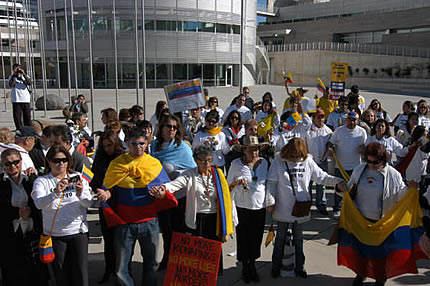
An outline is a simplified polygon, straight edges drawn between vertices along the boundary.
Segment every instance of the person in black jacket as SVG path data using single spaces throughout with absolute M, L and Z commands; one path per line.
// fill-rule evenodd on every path
M 44 172 L 44 166 L 45 156 L 51 144 L 50 138 L 53 132 L 53 130 L 54 126 L 52 124 L 51 126 L 47 126 L 43 129 L 42 134 L 42 138 L 38 139 L 32 150 L 29 153 L 29 155 L 32 160 L 39 175 L 43 174 Z
M 102 187 L 104 178 L 108 167 L 111 161 L 124 152 L 124 149 L 120 140 L 116 132 L 112 130 L 107 130 L 101 134 L 98 142 L 98 146 L 92 168 L 94 176 L 90 184 L 92 190 L 96 190 Z M 99 208 L 100 225 L 104 241 L 105 273 L 99 283 L 103 283 L 109 280 L 111 274 L 115 274 L 115 257 L 113 241 L 114 239 L 114 228 L 108 228 L 101 208 Z M 109 205 L 109 200 L 107 202 Z
M 1 160 L 4 173 L 0 174 L 0 228 L 2 232 L 1 236 L 0 265 L 2 271 L 3 285 L 48 285 L 48 273 L 46 265 L 42 264 L 39 259 L 38 246 L 39 238 L 42 231 L 42 218 L 40 210 L 36 208 L 30 195 L 35 177 L 35 175 L 28 177 L 21 171 L 22 161 L 20 153 L 16 149 L 10 148 L 2 152 L 1 156 Z

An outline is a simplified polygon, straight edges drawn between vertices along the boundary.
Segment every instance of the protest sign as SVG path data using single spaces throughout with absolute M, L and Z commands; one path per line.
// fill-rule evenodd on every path
M 195 286 L 199 285 L 216 286 L 221 250 L 221 242 L 183 234 L 174 232 L 173 235 L 170 250 L 166 274 L 163 285 L 166 286 L 181 286 L 190 285 Z
M 166 86 L 164 88 L 170 111 L 170 112 L 174 113 L 192 109 L 205 106 L 206 100 L 202 90 L 201 83 L 201 79 L 194 79 L 192 80 L 186 81 Z
M 331 82 L 330 89 L 331 89 L 329 98 L 335 100 L 336 100 L 340 97 L 345 95 L 345 86 L 347 74 L 348 67 L 348 63 L 334 62 L 331 65 Z

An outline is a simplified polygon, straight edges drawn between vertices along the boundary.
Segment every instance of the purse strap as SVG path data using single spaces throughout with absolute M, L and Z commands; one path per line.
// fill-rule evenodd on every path
M 285 163 L 289 177 L 291 186 L 293 191 L 293 194 L 296 198 L 296 194 L 294 185 L 292 179 L 294 177 L 292 177 L 290 169 L 286 160 Z
M 62 201 L 64 197 L 64 191 L 63 191 L 57 208 L 54 215 L 50 230 L 49 235 L 50 238 L 52 234 L 52 233 L 56 218 L 58 212 L 61 205 Z

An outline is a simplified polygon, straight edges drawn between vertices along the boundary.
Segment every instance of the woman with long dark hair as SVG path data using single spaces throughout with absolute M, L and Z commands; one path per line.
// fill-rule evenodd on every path
M 124 153 L 124 149 L 122 143 L 119 139 L 116 132 L 112 130 L 108 130 L 100 134 L 98 143 L 98 147 L 95 155 L 94 162 L 91 169 L 94 174 L 94 176 L 90 184 L 91 188 L 95 190 L 102 188 L 104 178 L 108 167 L 111 161 L 115 159 L 118 156 Z M 105 272 L 102 278 L 99 282 L 104 283 L 109 279 L 110 275 L 115 273 L 115 257 L 113 244 L 114 236 L 114 232 L 112 228 L 108 228 L 101 208 L 99 208 L 99 213 L 100 225 L 104 241 Z
M 411 135 L 415 127 L 418 126 L 419 121 L 419 117 L 418 113 L 414 112 L 409 112 L 408 117 L 405 127 L 400 129 L 399 130 L 396 135 L 396 139 L 404 146 L 410 145 Z

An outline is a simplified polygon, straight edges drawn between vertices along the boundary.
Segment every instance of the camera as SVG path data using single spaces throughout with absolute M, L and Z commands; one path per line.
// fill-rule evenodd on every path
M 80 178 L 78 175 L 76 176 L 75 176 L 68 178 L 68 183 L 70 184 L 74 184 L 78 182 L 79 182 Z

